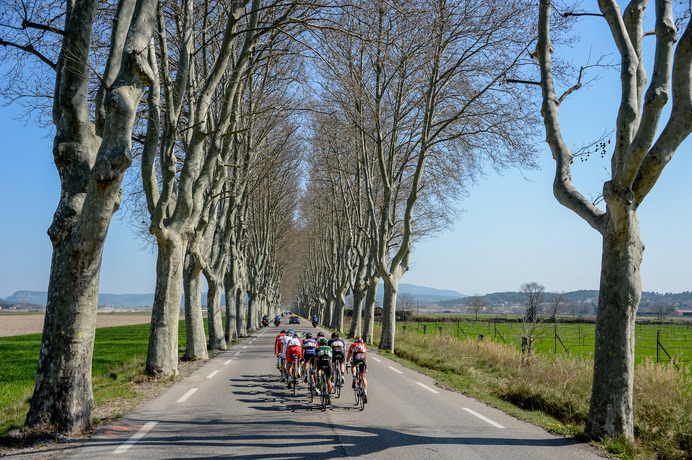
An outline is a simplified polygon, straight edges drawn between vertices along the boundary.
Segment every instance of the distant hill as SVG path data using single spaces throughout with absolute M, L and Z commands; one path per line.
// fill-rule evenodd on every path
M 466 295 L 460 293 L 452 290 L 442 290 L 433 288 L 418 286 L 410 284 L 401 283 L 399 286 L 398 295 L 405 294 L 409 296 L 415 301 L 422 303 L 435 303 L 447 300 L 464 298 Z M 379 285 L 377 295 L 377 301 L 383 302 L 384 290 L 383 284 Z
M 124 307 L 129 307 L 152 306 L 154 299 L 154 294 L 112 294 L 104 293 L 99 295 L 99 306 Z M 5 299 L 8 302 L 14 305 L 21 304 L 28 304 L 45 306 L 47 301 L 47 292 L 27 291 L 18 291 Z
M 679 309 L 692 309 L 692 292 L 687 291 L 682 293 L 670 293 L 662 294 L 654 292 L 643 292 L 639 307 L 639 313 L 644 313 L 650 310 L 659 304 L 667 305 Z M 500 292 L 488 294 L 482 296 L 486 301 L 490 307 L 495 307 L 520 303 L 524 295 L 520 292 Z M 599 292 L 598 290 L 580 290 L 565 293 L 565 302 L 570 303 L 597 305 Z M 466 300 L 461 298 L 438 301 L 439 306 L 443 308 L 449 308 L 465 306 Z M 545 300 L 549 300 L 553 293 L 545 292 Z

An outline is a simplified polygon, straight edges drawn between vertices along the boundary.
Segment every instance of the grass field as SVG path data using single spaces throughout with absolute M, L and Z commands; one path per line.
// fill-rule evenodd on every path
M 408 366 L 433 377 L 440 385 L 454 389 L 560 434 L 582 436 L 588 415 L 593 371 L 593 325 L 558 325 L 558 332 L 569 352 L 559 345 L 556 354 L 554 340 L 547 332 L 554 332 L 555 324 L 547 324 L 540 344 L 529 361 L 521 353 L 520 323 L 456 322 L 398 323 L 394 354 L 386 354 Z M 635 443 L 620 438 L 599 444 L 608 453 L 624 459 L 692 459 L 692 365 L 689 361 L 689 348 L 678 352 L 679 364 L 655 361 L 655 348 L 652 352 L 645 339 L 637 345 L 638 362 L 635 370 L 634 401 Z M 688 334 L 681 344 L 690 341 L 688 328 L 667 330 L 667 335 L 650 326 L 637 326 L 641 339 L 648 337 L 667 339 L 669 344 L 679 334 Z M 380 337 L 379 325 L 376 325 L 375 337 Z M 478 334 L 484 334 L 484 340 L 478 340 Z M 573 339 L 579 346 L 569 346 Z
M 145 380 L 143 373 L 148 346 L 149 324 L 100 328 L 96 330 L 92 378 L 96 406 L 132 399 L 135 391 L 134 387 Z M 35 382 L 41 334 L 28 335 L 9 337 L 0 337 L 0 410 L 0 435 L 6 434 L 9 430 L 23 426 Z M 179 349 L 183 351 L 186 343 L 185 336 L 184 321 L 181 321 L 179 331 Z
M 692 321 L 685 324 L 637 324 L 635 357 L 638 364 L 650 358 L 657 362 L 668 362 L 672 361 L 678 365 L 692 363 Z M 524 330 L 521 322 L 495 322 L 491 320 L 464 320 L 455 322 L 408 322 L 398 323 L 397 335 L 403 333 L 404 325 L 408 333 L 427 334 L 439 334 L 442 327 L 442 334 L 459 338 L 476 338 L 481 334 L 486 339 L 515 346 L 520 348 Z M 583 323 L 545 323 L 538 326 L 534 334 L 536 338 L 533 349 L 542 353 L 570 354 L 575 356 L 589 358 L 594 356 L 595 324 Z

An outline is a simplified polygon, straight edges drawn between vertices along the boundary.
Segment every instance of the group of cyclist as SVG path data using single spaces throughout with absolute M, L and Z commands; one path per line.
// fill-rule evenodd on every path
M 367 370 L 367 350 L 362 338 L 357 338 L 345 353 L 346 345 L 336 332 L 332 333 L 331 339 L 327 339 L 322 332 L 318 332 L 315 338 L 311 333 L 298 333 L 292 329 L 281 331 L 276 337 L 275 342 L 276 366 L 281 372 L 281 381 L 286 383 L 289 388 L 292 382 L 293 369 L 296 365 L 296 375 L 307 384 L 308 378 L 313 378 L 316 386 L 321 373 L 327 378 L 328 403 L 331 404 L 331 397 L 333 389 L 333 370 L 335 366 L 339 366 L 342 384 L 344 383 L 345 367 L 345 361 L 350 362 L 353 380 L 352 388 L 356 388 L 356 369 L 359 367 L 364 389 L 364 402 L 367 403 L 367 381 L 365 377 Z

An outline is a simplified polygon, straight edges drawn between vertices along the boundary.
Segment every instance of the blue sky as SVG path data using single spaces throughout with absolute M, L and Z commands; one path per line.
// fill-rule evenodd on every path
M 541 146 L 540 171 L 508 171 L 501 176 L 491 172 L 470 189 L 469 197 L 459 205 L 464 210 L 453 229 L 414 247 L 411 269 L 401 281 L 405 283 L 458 291 L 467 295 L 518 290 L 522 283 L 533 281 L 543 284 L 549 292 L 599 288 L 601 236 L 575 214 L 558 204 L 552 194 L 553 161 L 546 144 L 537 138 Z M 52 246 L 46 234 L 59 198 L 59 181 L 51 155 L 52 134 L 15 120 L 16 108 L 0 108 L 0 157 L 3 163 L 0 172 L 0 297 L 4 298 L 19 290 L 46 291 Z M 646 246 L 642 267 L 642 283 L 644 291 L 679 292 L 692 290 L 692 180 L 692 141 L 687 138 L 639 210 L 642 237 Z M 100 289 L 104 293 L 152 293 L 155 285 L 155 256 L 148 250 L 142 250 L 142 240 L 134 236 L 119 211 L 113 220 L 104 251 Z M 566 140 L 570 146 L 580 145 L 613 128 L 619 98 L 618 71 L 609 71 L 594 85 L 574 93 L 561 107 L 561 123 Z M 572 167 L 575 185 L 588 197 L 594 197 L 601 192 L 603 181 L 608 179 L 609 159 L 597 157 L 583 163 L 576 161 Z M 571 51 L 575 63 L 585 58 L 606 36 L 605 25 L 593 22 L 582 25 L 591 33 L 592 40 Z

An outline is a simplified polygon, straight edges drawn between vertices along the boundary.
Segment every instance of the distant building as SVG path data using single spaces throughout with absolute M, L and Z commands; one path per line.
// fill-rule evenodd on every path
M 687 317 L 692 317 L 692 310 L 675 310 L 675 314 L 680 316 Z

